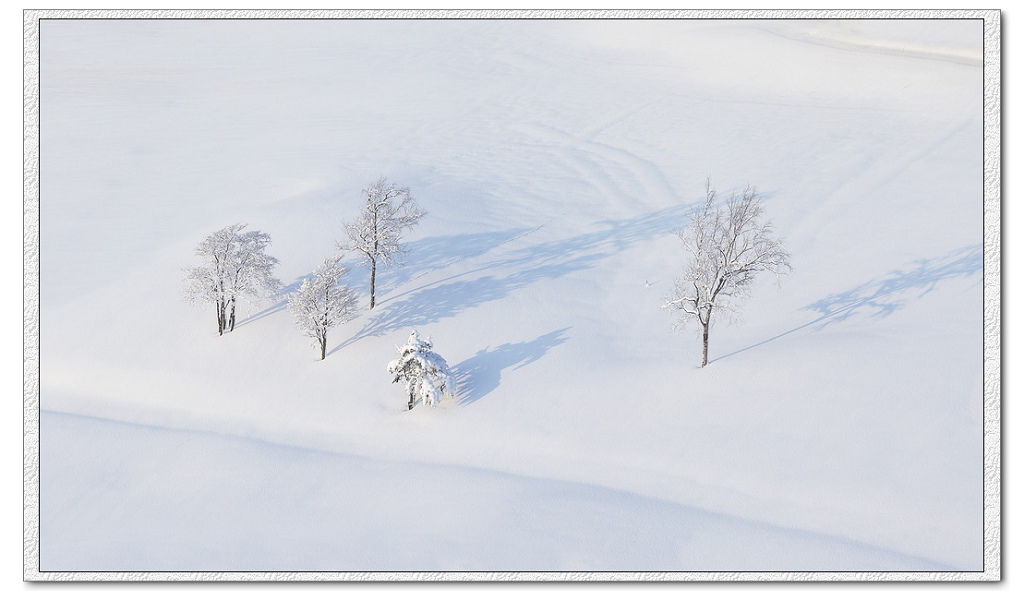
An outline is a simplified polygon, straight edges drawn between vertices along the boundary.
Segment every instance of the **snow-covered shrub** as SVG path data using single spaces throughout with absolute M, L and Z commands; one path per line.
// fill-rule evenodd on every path
M 404 380 L 407 393 L 409 394 L 408 409 L 412 410 L 417 401 L 425 405 L 436 406 L 443 395 L 454 395 L 455 389 L 454 378 L 446 361 L 433 350 L 433 345 L 429 338 L 422 340 L 417 332 L 413 331 L 405 344 L 399 348 L 400 357 L 390 362 L 387 368 L 394 376 L 393 383 Z
M 319 345 L 322 360 L 326 357 L 327 335 L 328 330 L 339 324 L 351 320 L 356 313 L 357 294 L 346 286 L 340 284 L 340 280 L 349 269 L 340 263 L 341 255 L 326 259 L 315 271 L 312 276 L 304 279 L 299 289 L 289 297 L 289 307 L 297 324 L 304 334 L 315 339 Z

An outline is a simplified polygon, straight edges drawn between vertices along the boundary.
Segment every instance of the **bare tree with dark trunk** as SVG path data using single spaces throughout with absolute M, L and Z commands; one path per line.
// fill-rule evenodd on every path
M 701 366 L 706 366 L 708 361 L 708 340 L 713 314 L 736 311 L 738 301 L 746 297 L 757 273 L 767 271 L 780 276 L 790 271 L 789 255 L 780 239 L 773 237 L 773 225 L 763 219 L 763 203 L 755 188 L 748 186 L 741 195 L 732 195 L 724 205 L 716 205 L 716 193 L 708 180 L 706 186 L 706 200 L 704 205 L 693 213 L 690 228 L 677 232 L 690 256 L 690 262 L 683 276 L 676 279 L 674 293 L 665 303 L 663 307 L 680 311 L 678 325 L 685 325 L 695 320 L 702 326 L 703 356 Z
M 407 187 L 400 188 L 388 182 L 386 178 L 382 177 L 363 191 L 366 200 L 361 214 L 354 222 L 345 222 L 345 230 L 349 239 L 348 243 L 339 244 L 339 249 L 357 251 L 362 257 L 360 264 L 370 269 L 370 308 L 375 307 L 376 277 L 378 268 L 387 268 L 399 263 L 398 258 L 405 250 L 400 243 L 401 236 L 404 230 L 412 228 L 426 213 L 416 203 Z
M 195 250 L 196 255 L 203 258 L 205 265 L 186 269 L 186 284 L 185 297 L 193 302 L 200 301 L 211 303 L 215 306 L 219 336 L 234 330 L 236 320 L 236 305 L 239 298 L 255 298 L 275 292 L 282 284 L 272 275 L 278 259 L 265 254 L 271 242 L 270 235 L 259 231 L 243 232 L 245 224 L 235 224 L 217 231 L 203 239 Z
M 289 297 L 289 306 L 297 324 L 304 334 L 315 339 L 320 351 L 320 359 L 324 360 L 326 356 L 327 338 L 328 331 L 337 325 L 351 320 L 356 314 L 357 295 L 346 286 L 340 284 L 340 280 L 349 269 L 340 263 L 340 255 L 327 259 L 315 270 L 312 276 L 304 279 L 299 289 Z

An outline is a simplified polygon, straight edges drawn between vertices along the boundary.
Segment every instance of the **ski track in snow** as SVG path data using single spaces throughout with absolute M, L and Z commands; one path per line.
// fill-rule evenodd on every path
M 600 182 L 597 186 L 602 198 L 619 200 L 624 210 L 634 211 L 673 202 L 679 196 L 656 165 L 622 148 L 594 141 L 594 133 L 584 133 L 585 138 L 575 137 L 551 127 L 535 124 L 519 126 L 517 129 L 546 144 L 559 149 L 567 164 L 573 165 L 579 173 L 578 180 L 591 183 Z M 602 129 L 607 128 L 630 115 L 623 115 L 614 121 L 604 125 Z

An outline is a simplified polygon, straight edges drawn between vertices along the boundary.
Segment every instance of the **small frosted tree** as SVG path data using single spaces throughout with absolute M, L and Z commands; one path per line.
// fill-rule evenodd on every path
M 326 259 L 315 271 L 312 276 L 304 279 L 298 290 L 289 296 L 289 307 L 296 323 L 304 334 L 314 339 L 319 346 L 322 360 L 326 358 L 327 337 L 328 331 L 337 325 L 351 320 L 356 315 L 357 294 L 346 286 L 340 284 L 340 279 L 349 271 L 341 262 L 341 255 Z
M 433 350 L 433 345 L 429 339 L 422 339 L 417 332 L 413 331 L 404 346 L 399 347 L 400 357 L 390 362 L 387 368 L 394 376 L 393 383 L 404 381 L 406 390 L 409 396 L 407 409 L 412 410 L 417 401 L 425 405 L 436 406 L 442 395 L 453 395 L 455 391 L 454 378 L 445 360 Z
M 403 231 L 412 228 L 426 213 L 416 203 L 407 187 L 399 188 L 382 177 L 363 191 L 365 201 L 361 214 L 357 219 L 344 225 L 349 241 L 339 245 L 339 249 L 356 251 L 362 258 L 360 265 L 370 268 L 370 308 L 374 308 L 376 275 L 378 268 L 388 268 L 398 263 L 398 258 L 405 251 L 400 242 Z
M 676 278 L 673 296 L 665 302 L 664 307 L 679 311 L 678 325 L 684 326 L 695 320 L 701 325 L 703 334 L 703 350 L 702 367 L 707 365 L 709 331 L 714 313 L 737 311 L 739 300 L 746 298 L 756 275 L 764 270 L 779 276 L 790 271 L 789 255 L 780 239 L 774 237 L 772 223 L 763 219 L 763 203 L 755 188 L 748 186 L 741 195 L 732 195 L 725 205 L 715 205 L 716 193 L 708 180 L 706 187 L 706 203 L 693 213 L 690 228 L 677 232 L 690 256 L 690 262 L 682 277 Z
M 280 288 L 281 282 L 272 275 L 278 260 L 265 252 L 271 241 L 270 235 L 256 230 L 244 232 L 246 224 L 235 224 L 217 231 L 203 239 L 196 248 L 195 254 L 203 259 L 205 265 L 186 269 L 185 286 L 185 297 L 193 302 L 201 301 L 215 306 L 219 335 L 233 330 L 236 322 L 236 306 L 239 299 L 259 298 L 271 295 Z

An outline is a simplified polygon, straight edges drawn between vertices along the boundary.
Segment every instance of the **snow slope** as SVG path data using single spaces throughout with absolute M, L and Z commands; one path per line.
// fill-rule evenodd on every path
M 41 61 L 41 556 L 43 569 L 257 569 L 978 570 L 982 568 L 982 111 L 980 22 L 600 21 L 89 21 L 43 21 Z M 272 234 L 279 276 L 292 290 L 333 248 L 360 204 L 360 190 L 382 174 L 409 188 L 429 214 L 409 236 L 406 266 L 378 277 L 378 306 L 332 332 L 325 362 L 295 327 L 281 298 L 252 308 L 233 333 L 218 338 L 212 310 L 181 301 L 182 272 L 202 236 L 236 221 Z M 777 286 L 761 280 L 737 322 L 720 321 L 712 331 L 710 365 L 700 370 L 697 334 L 671 331 L 672 315 L 659 308 L 686 260 L 673 231 L 684 227 L 709 175 L 722 194 L 754 183 L 791 252 L 794 272 Z M 403 395 L 384 370 L 413 327 L 431 338 L 459 377 L 460 396 L 436 409 L 405 412 Z M 367 288 L 365 272 L 354 267 L 348 284 Z
M 60 568 L 69 570 L 460 571 L 540 571 L 552 569 L 624 571 L 739 570 L 754 564 L 765 570 L 787 570 L 797 563 L 815 570 L 941 570 L 949 567 L 828 535 L 778 527 L 597 486 L 505 474 L 466 467 L 375 460 L 205 433 L 159 429 L 46 412 L 42 416 L 43 435 L 52 436 L 43 465 L 43 511 L 54 516 L 41 526 L 44 568 L 61 556 Z M 89 489 L 90 501 L 82 502 L 82 489 Z M 49 463 L 50 454 L 62 457 Z

